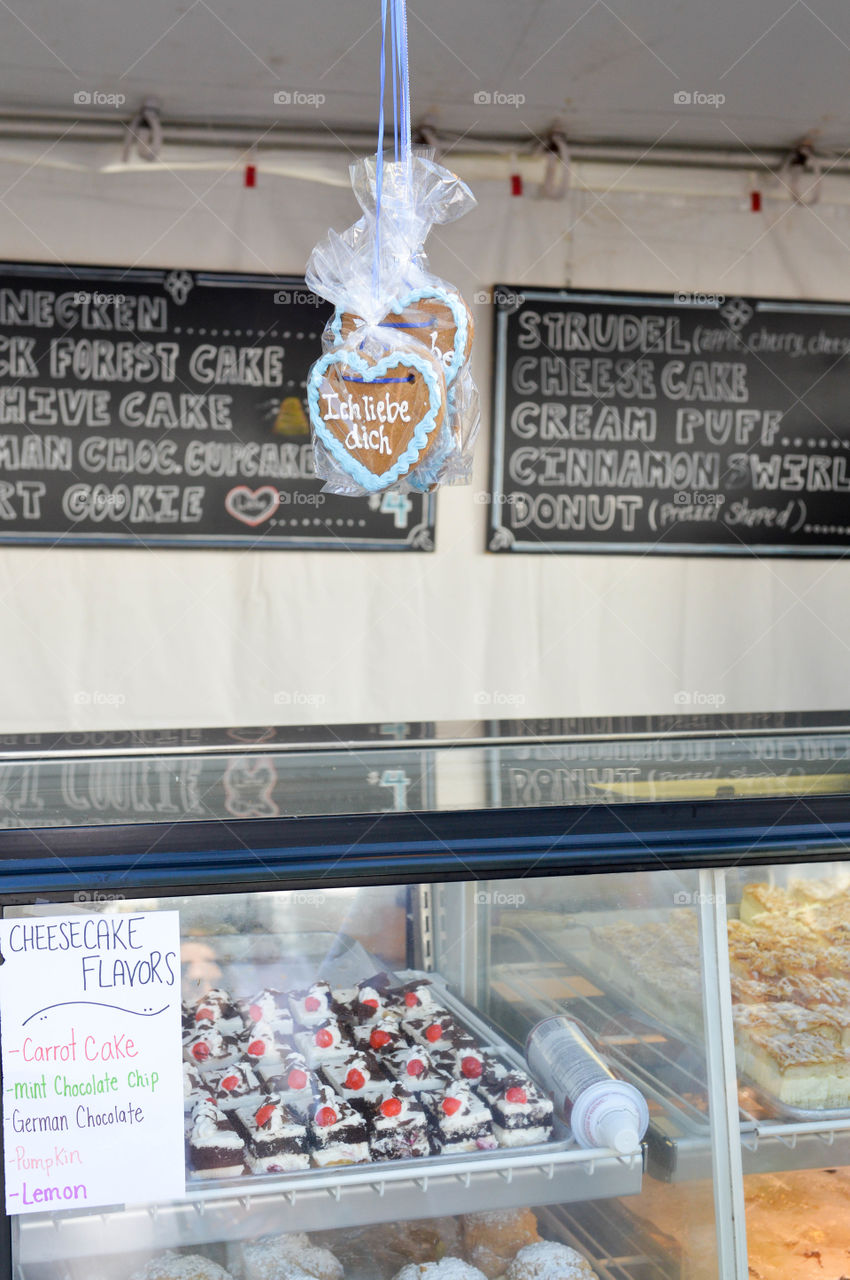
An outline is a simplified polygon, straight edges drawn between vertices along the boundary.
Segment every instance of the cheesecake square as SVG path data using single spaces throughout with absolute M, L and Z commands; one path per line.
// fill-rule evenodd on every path
M 283 1102 L 278 1095 L 268 1094 L 261 1098 L 259 1104 L 237 1109 L 234 1124 L 245 1137 L 246 1163 L 253 1173 L 282 1173 L 308 1168 L 310 1160 L 306 1118 Z
M 326 1167 L 367 1162 L 370 1158 L 367 1123 L 350 1103 L 336 1093 L 328 1086 L 322 1086 L 309 1112 L 309 1126 L 312 1160 L 319 1167 Z

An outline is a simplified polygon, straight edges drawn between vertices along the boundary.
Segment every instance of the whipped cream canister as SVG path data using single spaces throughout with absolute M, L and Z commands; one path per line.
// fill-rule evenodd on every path
M 608 1147 L 622 1154 L 636 1152 L 649 1124 L 648 1107 L 643 1095 L 631 1084 L 616 1077 L 578 1025 L 564 1016 L 554 1016 L 537 1023 L 526 1039 L 525 1054 L 530 1069 L 552 1096 L 556 1111 L 570 1126 L 576 1142 L 583 1147 Z

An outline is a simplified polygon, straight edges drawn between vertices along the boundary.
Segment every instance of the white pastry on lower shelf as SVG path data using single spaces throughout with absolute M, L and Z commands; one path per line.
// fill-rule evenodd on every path
M 446 1257 L 437 1262 L 410 1263 L 397 1274 L 394 1280 L 486 1280 L 484 1274 L 476 1268 L 456 1257 Z
M 505 1280 L 596 1280 L 596 1274 L 584 1257 L 575 1250 L 558 1242 L 543 1241 L 528 1245 L 521 1249 L 509 1265 L 505 1274 Z

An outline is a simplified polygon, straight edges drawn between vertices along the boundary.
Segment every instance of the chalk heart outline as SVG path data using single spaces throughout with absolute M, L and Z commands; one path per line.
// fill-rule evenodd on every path
M 448 308 L 453 316 L 455 327 L 452 359 L 444 368 L 446 383 L 449 387 L 464 364 L 469 330 L 469 313 L 460 295 L 431 286 L 416 289 L 394 300 L 380 324 L 385 327 L 397 328 L 422 342 L 422 338 L 416 330 L 422 328 L 432 329 L 434 325 L 421 326 L 392 322 L 389 318 L 394 315 L 399 316 L 408 308 L 421 301 L 432 300 Z M 343 342 L 342 321 L 343 312 L 337 309 L 331 322 L 331 330 L 336 342 Z
M 256 527 L 271 517 L 280 505 L 280 493 L 273 486 L 267 485 L 251 490 L 247 485 L 238 485 L 231 489 L 225 497 L 225 509 L 234 518 L 251 527 Z M 251 514 L 239 505 L 246 502 L 255 503 L 263 495 L 267 495 L 267 500 L 261 507 L 258 513 Z
M 339 350 L 327 353 L 314 364 L 308 380 L 308 404 L 312 426 L 318 438 L 341 468 L 366 491 L 375 492 L 390 486 L 413 467 L 427 446 L 442 406 L 443 399 L 434 359 L 409 352 L 392 352 L 373 364 L 352 351 Z M 343 443 L 327 426 L 322 415 L 319 400 L 321 386 L 329 369 L 335 365 L 340 365 L 351 374 L 359 375 L 361 383 L 377 383 L 391 370 L 401 367 L 418 372 L 424 380 L 429 394 L 429 410 L 416 424 L 407 446 L 395 462 L 385 471 L 376 473 L 350 454 Z

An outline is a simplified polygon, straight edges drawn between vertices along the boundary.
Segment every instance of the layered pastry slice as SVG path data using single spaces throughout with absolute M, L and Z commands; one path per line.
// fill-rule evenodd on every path
M 850 1106 L 850 1055 L 833 1040 L 816 1032 L 775 1031 L 769 1028 L 755 1028 L 739 1031 L 736 1039 L 738 1069 L 787 1105 L 805 1109 L 844 1108 Z
M 249 1063 L 237 1063 L 232 1066 L 211 1072 L 206 1077 L 207 1088 L 222 1109 L 227 1110 L 243 1105 L 246 1099 L 258 1096 L 261 1091 L 261 1083 Z
M 313 1162 L 320 1167 L 351 1164 L 369 1161 L 369 1147 L 367 1125 L 362 1116 L 343 1098 L 335 1094 L 329 1086 L 323 1086 L 310 1109 L 310 1123 L 309 1128 Z
M 840 1045 L 842 1041 L 842 1023 L 829 1007 L 808 1008 L 793 1002 L 775 1001 L 770 1003 L 733 1006 L 733 1013 L 736 1035 L 740 1040 L 756 1030 L 764 1035 L 788 1033 L 794 1035 L 813 1033 L 825 1038 L 835 1045 Z
M 372 1158 L 376 1160 L 395 1159 L 429 1155 L 431 1151 L 426 1113 L 420 1103 L 404 1091 L 397 1084 L 385 1088 L 381 1094 L 365 1103 L 364 1111 L 369 1127 L 369 1142 Z
M 251 1025 L 240 1038 L 240 1047 L 245 1058 L 252 1066 L 262 1068 L 278 1064 L 281 1060 L 281 1047 L 289 1049 L 289 1042 L 284 1028 L 288 1023 L 274 1023 L 262 1020 Z
M 238 1007 L 229 993 L 219 987 L 210 990 L 195 1003 L 194 1018 L 196 1025 L 215 1024 L 221 1032 L 236 1034 L 242 1027 L 243 1023 Z
M 429 1114 L 438 1149 L 446 1154 L 495 1149 L 498 1144 L 493 1132 L 491 1112 L 466 1082 L 451 1082 L 443 1092 L 427 1095 L 423 1103 Z
M 397 1015 L 385 1012 L 377 1021 L 353 1027 L 352 1034 L 355 1042 L 361 1049 L 369 1049 L 382 1060 L 389 1057 L 396 1051 L 409 1043 L 408 1038 L 402 1028 L 401 1022 Z
M 436 1061 L 441 1065 L 450 1064 L 451 1075 L 474 1082 L 481 1078 L 485 1067 L 486 1055 L 472 1035 L 459 1027 L 453 1037 L 449 1048 L 438 1052 Z
M 297 1028 L 311 1028 L 325 1022 L 334 1015 L 333 1002 L 333 995 L 330 985 L 325 981 L 317 981 L 308 988 L 290 993 L 288 999 L 289 1007 Z
M 477 1088 L 479 1094 L 492 1113 L 494 1134 L 500 1146 L 508 1147 L 545 1142 L 553 1133 L 553 1103 L 538 1088 L 530 1076 L 520 1071 L 511 1070 L 500 1063 L 490 1061 L 487 1066 Z
M 297 1048 L 304 1057 L 309 1068 L 318 1070 L 327 1065 L 340 1061 L 351 1052 L 352 1046 L 344 1026 L 334 1017 L 307 1029 L 295 1033 L 293 1038 Z
M 246 1107 L 237 1109 L 235 1122 L 245 1137 L 246 1162 L 253 1173 L 280 1173 L 309 1168 L 309 1145 L 305 1118 L 281 1101 L 280 1097 L 274 1094 L 265 1096 L 257 1107 Z
M 390 1007 L 399 1011 L 406 1017 L 417 1016 L 418 1011 L 425 1011 L 439 1006 L 430 980 L 424 979 L 415 979 L 391 991 Z
M 244 1170 L 244 1141 L 223 1111 L 210 1099 L 203 1099 L 197 1103 L 192 1112 L 191 1127 L 188 1139 L 189 1159 L 192 1169 L 197 1176 L 203 1178 L 227 1178 L 241 1175 Z
M 420 1045 L 406 1046 L 397 1050 L 389 1056 L 388 1063 L 389 1070 L 402 1088 L 407 1092 L 415 1094 L 433 1092 L 444 1089 L 452 1075 L 440 1069 L 429 1052 Z
M 239 1058 L 239 1044 L 235 1035 L 223 1034 L 214 1024 L 205 1024 L 184 1042 L 184 1057 L 202 1071 L 231 1065 Z
M 459 1029 L 452 1014 L 443 1008 L 436 1006 L 432 1009 L 427 1008 L 403 1019 L 404 1028 L 411 1041 L 433 1051 L 450 1049 L 452 1035 Z
M 356 1050 L 352 1050 L 337 1062 L 326 1064 L 322 1069 L 321 1075 L 327 1084 L 348 1101 L 356 1104 L 375 1097 L 381 1093 L 390 1082 L 390 1078 L 373 1053 Z
M 280 1062 L 260 1070 L 260 1076 L 266 1092 L 278 1094 L 287 1105 L 305 1114 L 318 1094 L 320 1083 L 317 1073 L 309 1068 L 303 1055 L 295 1050 L 282 1051 Z
M 272 988 L 265 988 L 241 1005 L 242 1017 L 249 1028 L 256 1024 L 268 1024 L 274 1027 L 276 1033 L 280 1036 L 290 1036 L 294 1029 L 294 1023 L 287 995 Z
M 355 1024 L 372 1023 L 382 1016 L 387 1006 L 387 993 L 390 982 L 389 975 L 385 973 L 379 973 L 359 983 L 352 989 L 335 992 L 335 1009 L 341 1019 Z
M 840 1030 L 840 1044 L 846 1049 L 850 1049 L 850 999 L 841 1003 L 825 1003 L 821 1004 L 813 1003 L 810 1007 L 812 1013 L 817 1016 L 829 1015 Z

